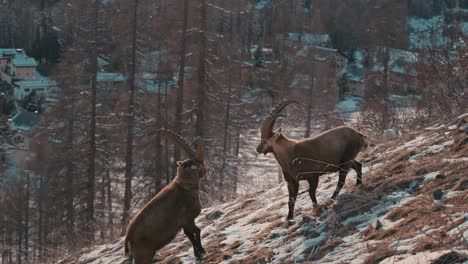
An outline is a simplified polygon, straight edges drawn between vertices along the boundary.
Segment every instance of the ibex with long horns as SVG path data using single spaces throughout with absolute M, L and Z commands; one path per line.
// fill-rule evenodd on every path
M 199 143 L 198 152 L 194 151 L 190 145 L 183 138 L 171 131 L 159 129 L 153 132 L 162 134 L 173 140 L 175 144 L 182 148 L 183 152 L 188 156 L 188 159 L 178 162 L 177 174 L 174 180 L 164 188 L 141 209 L 128 225 L 125 240 L 125 254 L 130 256 L 130 264 L 134 258 L 136 264 L 150 264 L 156 251 L 160 249 L 172 241 L 179 231 L 182 229 L 192 244 L 195 256 L 199 259 L 205 251 L 201 245 L 200 230 L 195 224 L 195 218 L 201 213 L 201 206 L 199 198 L 199 180 L 206 174 L 206 169 L 204 163 L 204 147 Z
M 328 173 L 339 171 L 339 179 L 337 187 L 331 198 L 336 198 L 345 183 L 345 179 L 350 168 L 353 168 L 357 173 L 357 181 L 356 186 L 362 184 L 362 165 L 358 161 L 354 160 L 358 154 L 366 145 L 365 140 L 365 136 L 349 127 L 343 126 L 332 129 L 314 137 L 301 140 L 295 140 L 289 139 L 283 135 L 281 127 L 273 133 L 273 128 L 276 120 L 280 115 L 281 111 L 290 104 L 298 102 L 291 100 L 280 103 L 276 106 L 264 122 L 261 131 L 261 141 L 257 148 L 257 152 L 265 154 L 269 153 L 273 153 L 282 170 L 285 180 L 287 181 L 289 194 L 289 210 L 287 219 L 292 219 L 294 215 L 294 207 L 298 192 L 300 180 L 307 180 L 309 184 L 309 194 L 314 206 L 314 210 L 318 210 L 318 205 L 316 197 L 316 191 L 318 184 L 319 176 Z

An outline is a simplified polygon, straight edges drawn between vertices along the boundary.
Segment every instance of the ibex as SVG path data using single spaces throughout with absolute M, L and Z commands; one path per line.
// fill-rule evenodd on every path
M 284 177 L 288 184 L 289 200 L 288 204 L 289 208 L 287 219 L 292 219 L 294 215 L 294 207 L 298 192 L 300 180 L 307 180 L 309 184 L 309 194 L 313 203 L 314 211 L 318 211 L 318 205 L 316 197 L 316 191 L 318 184 L 319 176 L 328 173 L 339 171 L 339 180 L 335 191 L 332 196 L 332 200 L 336 198 L 345 183 L 345 179 L 350 168 L 353 168 L 357 173 L 357 181 L 356 186 L 362 184 L 362 165 L 358 161 L 354 160 L 357 155 L 366 145 L 365 140 L 365 136 L 349 127 L 343 126 L 332 129 L 314 137 L 301 140 L 294 140 L 286 138 L 282 133 L 281 127 L 275 132 L 273 132 L 273 127 L 282 110 L 290 104 L 298 102 L 290 100 L 281 103 L 276 106 L 264 122 L 261 131 L 261 141 L 257 148 L 257 152 L 265 154 L 269 153 L 273 153 L 282 170 Z
M 164 188 L 141 209 L 131 221 L 127 228 L 125 240 L 125 255 L 130 255 L 130 264 L 135 260 L 135 264 L 150 264 L 156 251 L 160 249 L 172 241 L 180 230 L 182 229 L 192 244 L 195 256 L 199 259 L 205 251 L 201 244 L 200 230 L 195 224 L 195 218 L 201 213 L 201 206 L 199 198 L 199 182 L 206 172 L 204 161 L 204 148 L 200 143 L 197 152 L 181 137 L 173 132 L 159 129 L 153 132 L 162 134 L 173 140 L 175 144 L 182 148 L 183 151 L 189 158 L 183 161 L 178 161 L 177 174 L 174 180 Z

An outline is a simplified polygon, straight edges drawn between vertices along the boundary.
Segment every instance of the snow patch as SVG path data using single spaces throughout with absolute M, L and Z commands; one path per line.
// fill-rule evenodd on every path
M 460 158 L 443 158 L 442 161 L 451 163 L 464 162 L 468 162 L 468 157 L 462 157 Z

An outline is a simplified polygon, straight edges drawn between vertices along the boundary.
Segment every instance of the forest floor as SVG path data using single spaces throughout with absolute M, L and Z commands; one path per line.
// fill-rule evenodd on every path
M 298 263 L 303 262 L 326 263 L 462 263 L 468 261 L 468 194 L 466 190 L 468 185 L 468 114 L 455 119 L 445 120 L 426 128 L 406 134 L 400 138 L 374 144 L 365 151 L 361 158 L 364 165 L 364 187 L 355 188 L 355 172 L 349 174 L 344 188 L 334 203 L 329 199 L 336 186 L 338 179 L 336 174 L 324 175 L 320 179 L 317 197 L 324 210 L 317 216 L 313 216 L 311 201 L 307 192 L 307 184 L 302 183 L 296 206 L 295 217 L 290 221 L 286 221 L 288 196 L 285 182 L 270 189 L 243 196 L 235 201 L 203 209 L 196 222 L 202 231 L 202 243 L 207 252 L 201 263 Z M 122 238 L 109 244 L 83 249 L 80 253 L 63 257 L 57 264 L 85 263 L 94 264 L 129 263 L 123 255 Z M 196 263 L 191 245 L 182 232 L 170 244 L 156 254 L 155 263 Z

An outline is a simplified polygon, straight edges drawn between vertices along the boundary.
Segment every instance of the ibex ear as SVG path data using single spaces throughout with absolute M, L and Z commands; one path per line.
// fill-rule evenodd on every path
M 274 141 L 276 141 L 281 138 L 282 134 L 282 129 L 281 127 L 277 129 L 273 136 Z
M 182 166 L 184 162 L 182 161 L 178 161 L 176 162 L 178 166 Z
M 198 149 L 197 153 L 198 155 L 197 159 L 200 161 L 204 161 L 205 156 L 205 152 L 204 145 L 200 143 L 199 145 L 198 143 Z

